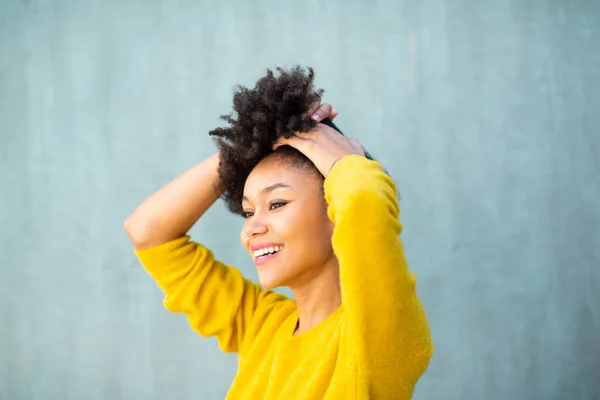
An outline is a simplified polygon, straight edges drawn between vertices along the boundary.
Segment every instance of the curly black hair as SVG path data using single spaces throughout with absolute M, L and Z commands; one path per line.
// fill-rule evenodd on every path
M 244 215 L 241 204 L 245 182 L 249 174 L 260 161 L 273 152 L 273 146 L 280 137 L 289 138 L 296 132 L 307 132 L 317 124 L 307 114 L 307 110 L 321 99 L 324 90 L 314 88 L 314 71 L 309 66 L 307 72 L 298 65 L 288 70 L 276 67 L 277 74 L 268 68 L 266 75 L 258 80 L 253 89 L 238 86 L 233 98 L 233 114 L 220 116 L 231 126 L 210 131 L 209 135 L 213 136 L 220 153 L 219 176 L 218 189 L 228 209 L 235 214 Z M 275 152 L 279 156 L 293 167 L 316 173 L 322 180 L 323 178 L 309 159 L 291 146 L 281 146 Z M 331 121 L 324 122 L 339 131 Z

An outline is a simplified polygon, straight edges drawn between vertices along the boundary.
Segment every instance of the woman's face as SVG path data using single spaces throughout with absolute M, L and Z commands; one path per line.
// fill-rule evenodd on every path
M 293 168 L 286 162 L 275 155 L 270 155 L 260 162 L 248 177 L 245 184 L 242 205 L 246 218 L 241 234 L 241 240 L 256 264 L 261 285 L 266 288 L 285 286 L 293 288 L 301 286 L 318 277 L 328 263 L 336 262 L 331 243 L 333 224 L 327 215 L 327 205 L 323 195 L 322 180 L 313 173 Z

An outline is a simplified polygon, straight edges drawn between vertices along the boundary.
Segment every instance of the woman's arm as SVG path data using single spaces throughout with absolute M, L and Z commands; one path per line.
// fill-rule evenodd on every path
M 325 182 L 325 195 L 329 205 L 328 213 L 335 225 L 332 240 L 334 251 L 339 260 L 342 301 L 349 317 L 348 333 L 355 348 L 355 367 L 363 369 L 373 369 L 411 363 L 412 367 L 406 369 L 419 376 L 426 368 L 433 350 L 429 326 L 424 309 L 417 296 L 415 276 L 408 268 L 400 236 L 402 225 L 398 218 L 399 208 L 395 184 L 377 162 L 355 155 L 342 158 L 334 167 Z
M 332 241 L 334 250 L 340 264 L 340 277 L 342 293 L 342 302 L 349 316 L 348 333 L 352 347 L 353 360 L 345 360 L 363 371 L 411 363 L 403 377 L 408 381 L 416 380 L 426 368 L 433 350 L 429 326 L 425 313 L 416 293 L 416 277 L 408 269 L 400 236 L 402 226 L 398 218 L 399 208 L 395 184 L 376 161 L 365 159 L 364 149 L 355 141 L 346 138 L 327 125 L 320 124 L 308 133 L 281 140 L 277 146 L 286 144 L 296 148 L 307 156 L 325 177 L 325 196 L 329 205 L 328 213 L 335 225 Z
M 193 330 L 205 337 L 216 337 L 222 350 L 226 352 L 244 352 L 245 343 L 257 334 L 256 327 L 261 327 L 275 307 L 292 302 L 284 296 L 271 291 L 264 290 L 258 285 L 243 276 L 237 268 L 228 266 L 216 259 L 210 250 L 198 243 L 191 241 L 189 236 L 183 236 L 148 249 L 136 250 L 136 254 L 144 267 L 164 293 L 164 305 L 169 311 L 185 314 Z
M 143 201 L 125 221 L 124 228 L 136 250 L 148 249 L 170 241 L 185 235 L 195 223 L 218 198 L 221 193 L 217 192 L 219 155 L 215 154 L 182 174 Z
M 244 278 L 238 269 L 226 265 L 215 259 L 212 252 L 200 244 L 190 240 L 187 232 L 215 201 L 219 195 L 217 191 L 219 155 L 215 154 L 188 170 L 143 201 L 125 222 L 125 229 L 135 247 L 135 252 L 145 269 L 155 280 L 165 294 L 164 305 L 169 311 L 186 314 L 192 328 L 201 335 L 217 337 L 221 350 L 228 352 L 238 352 L 242 350 L 248 328 L 256 317 L 265 318 L 270 310 L 285 297 L 265 291 L 249 280 Z

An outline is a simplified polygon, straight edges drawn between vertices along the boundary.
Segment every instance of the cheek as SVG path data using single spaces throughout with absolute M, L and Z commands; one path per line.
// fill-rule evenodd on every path
M 242 245 L 245 249 L 248 249 L 249 245 L 249 239 L 247 235 L 245 233 L 245 223 L 244 225 L 241 229 L 240 234 L 240 241 Z
M 293 242 L 297 243 L 302 231 L 302 221 L 298 213 L 294 211 L 281 213 L 271 220 L 270 227 L 273 235 L 272 239 L 284 242 Z
M 302 251 L 304 255 L 313 255 L 319 258 L 325 256 L 331 252 L 331 239 L 333 224 L 329 219 L 322 209 L 313 206 L 310 212 L 304 212 L 289 222 L 289 226 L 293 227 L 293 237 L 298 240 L 298 248 Z

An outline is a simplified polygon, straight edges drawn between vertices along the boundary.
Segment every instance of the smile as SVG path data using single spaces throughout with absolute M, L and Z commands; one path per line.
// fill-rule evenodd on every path
M 267 247 L 260 249 L 256 250 L 253 254 L 255 259 L 255 263 L 258 265 L 262 264 L 276 257 L 278 253 L 282 250 L 283 246 L 275 246 L 273 247 Z
M 274 254 L 280 251 L 283 246 L 275 246 L 273 247 L 267 247 L 254 251 L 254 257 L 263 257 L 265 256 Z

